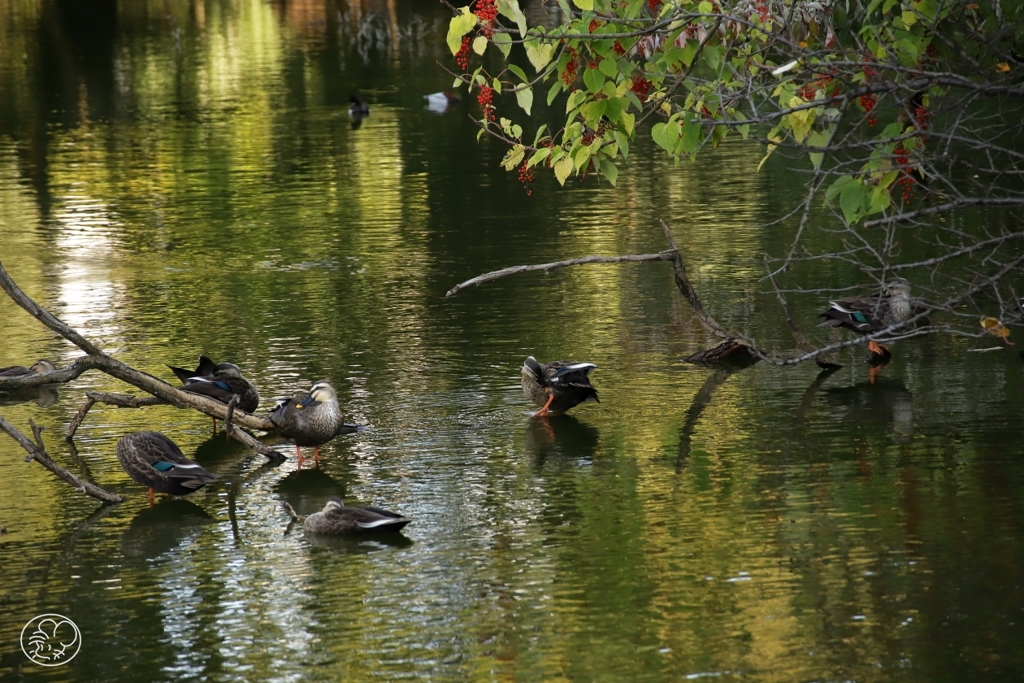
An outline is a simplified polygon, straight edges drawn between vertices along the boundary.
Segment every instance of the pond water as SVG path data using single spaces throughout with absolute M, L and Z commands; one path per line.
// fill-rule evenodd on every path
M 709 344 L 663 263 L 590 266 L 510 277 L 444 297 L 452 285 L 488 270 L 595 254 L 652 253 L 666 248 L 657 219 L 671 223 L 702 295 L 721 323 L 783 350 L 790 342 L 782 314 L 761 280 L 760 254 L 789 239 L 793 225 L 762 228 L 801 193 L 801 178 L 779 164 L 755 175 L 763 149 L 736 142 L 678 168 L 639 141 L 616 189 L 591 179 L 564 187 L 539 172 L 529 196 L 514 174 L 499 169 L 502 145 L 475 138 L 477 105 L 465 100 L 442 114 L 425 109 L 422 95 L 449 87 L 443 6 L 399 0 L 377 4 L 206 2 L 0 2 L 0 260 L 26 293 L 119 359 L 173 382 L 168 365 L 191 366 L 200 353 L 239 364 L 263 396 L 261 411 L 323 377 L 335 382 L 348 420 L 372 426 L 322 447 L 319 467 L 275 464 L 212 431 L 206 416 L 165 406 L 134 410 L 95 406 L 70 446 L 61 437 L 89 390 L 138 392 L 97 371 L 33 396 L 4 396 L 0 414 L 22 430 L 35 419 L 58 463 L 127 498 L 104 509 L 30 462 L 12 440 L 0 436 L 0 678 L 15 681 L 675 681 L 705 678 L 768 681 L 1019 681 L 1024 674 L 1024 376 L 1016 352 L 971 353 L 990 342 L 936 337 L 896 344 L 893 362 L 870 384 L 863 346 L 844 353 L 844 369 L 825 377 L 811 363 L 785 370 L 761 364 L 734 374 L 688 365 L 681 358 Z M 188 499 L 150 503 L 117 463 L 113 447 L 123 434 L 143 428 L 164 432 L 219 479 Z M 289 525 L 282 501 L 307 515 L 334 495 L 399 511 L 415 521 L 395 539 L 321 544 Z M 600 399 L 559 418 L 535 419 L 518 383 L 523 358 L 592 360 Z M 51 358 L 63 366 L 82 353 L 4 298 L 0 367 Z M 64 667 L 31 664 L 17 645 L 24 624 L 42 612 L 68 615 L 82 631 L 82 651 Z M 824 302 L 809 295 L 792 302 L 807 331 Z M 830 266 L 812 286 L 856 285 L 855 275 Z M 346 112 L 355 92 L 373 111 L 357 128 Z

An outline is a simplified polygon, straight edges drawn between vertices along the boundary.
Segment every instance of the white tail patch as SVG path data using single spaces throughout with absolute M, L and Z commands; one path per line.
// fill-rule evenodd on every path
M 358 522 L 357 524 L 362 528 L 373 528 L 393 523 L 394 523 L 400 520 L 394 519 L 389 518 L 370 522 Z

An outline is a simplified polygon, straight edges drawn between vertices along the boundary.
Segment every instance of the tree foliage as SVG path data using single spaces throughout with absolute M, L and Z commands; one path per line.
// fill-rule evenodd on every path
M 516 0 L 479 0 L 459 9 L 449 25 L 448 44 L 463 70 L 455 82 L 474 90 L 483 108 L 481 130 L 508 142 L 504 168 L 531 174 L 534 167 L 549 167 L 561 184 L 573 176 L 597 175 L 614 185 L 637 135 L 649 135 L 660 150 L 677 160 L 692 159 L 732 136 L 764 145 L 765 155 L 791 154 L 808 174 L 809 191 L 798 206 L 799 235 L 786 253 L 771 255 L 775 274 L 800 259 L 837 258 L 855 264 L 880 282 L 893 273 L 919 268 L 934 272 L 955 261 L 944 288 L 935 286 L 931 306 L 973 318 L 972 331 L 978 336 L 993 328 L 977 325 L 979 311 L 1005 323 L 1021 321 L 1021 310 L 1016 291 L 1024 234 L 1015 210 L 1024 204 L 1022 175 L 1024 8 L 1017 3 L 938 0 L 790 0 L 559 0 L 559 19 L 540 23 L 527 19 Z M 799 237 L 822 205 L 839 217 L 841 248 L 814 254 Z M 553 105 L 564 100 L 565 119 L 540 125 L 530 140 L 516 119 L 531 114 L 536 96 Z M 901 227 L 928 225 L 929 259 L 900 261 Z M 950 217 L 980 208 L 996 220 L 968 231 Z M 490 49 L 500 53 L 498 72 L 469 64 Z M 494 95 L 514 93 L 520 114 L 502 100 L 499 118 Z

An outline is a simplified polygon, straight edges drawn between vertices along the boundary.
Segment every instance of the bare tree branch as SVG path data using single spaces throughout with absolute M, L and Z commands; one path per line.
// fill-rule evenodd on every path
M 122 503 L 122 498 L 90 482 L 82 480 L 58 465 L 48 456 L 42 441 L 41 430 L 33 421 L 29 420 L 35 442 L 31 441 L 0 415 L 0 428 L 21 445 L 27 452 L 26 461 L 35 460 L 58 477 L 83 493 L 108 503 Z

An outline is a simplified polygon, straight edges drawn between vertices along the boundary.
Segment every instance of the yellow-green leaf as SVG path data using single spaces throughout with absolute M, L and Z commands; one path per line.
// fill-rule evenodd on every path
M 446 39 L 448 47 L 453 55 L 457 54 L 461 48 L 462 38 L 476 26 L 478 19 L 476 15 L 469 11 L 469 7 L 459 7 L 460 13 L 451 19 Z
M 533 100 L 533 95 L 532 88 L 527 87 L 515 91 L 517 102 L 522 109 L 530 116 Z
M 483 35 L 475 37 L 472 43 L 472 48 L 475 53 L 479 55 L 483 55 L 486 49 L 488 41 Z
M 572 158 L 566 157 L 554 162 L 553 167 L 556 177 L 561 185 L 564 185 L 565 181 L 574 169 L 574 164 Z
M 525 147 L 521 144 L 517 144 L 510 148 L 501 162 L 501 165 L 505 170 L 510 171 L 516 168 L 522 161 L 525 155 Z
M 525 41 L 524 45 L 529 60 L 537 72 L 539 72 L 550 63 L 555 50 L 555 45 L 548 43 L 544 43 L 535 39 Z
M 573 0 L 573 3 L 580 9 L 586 11 L 593 11 L 594 5 L 593 0 Z

